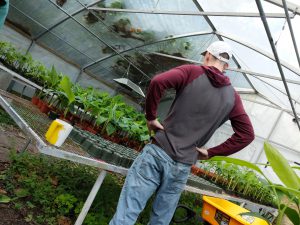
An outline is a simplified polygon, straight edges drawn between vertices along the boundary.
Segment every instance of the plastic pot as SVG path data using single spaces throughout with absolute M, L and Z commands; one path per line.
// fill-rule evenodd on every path
M 48 118 L 52 120 L 58 119 L 60 116 L 61 115 L 53 111 L 49 111 Z
M 40 111 L 43 113 L 47 114 L 51 109 L 46 103 L 42 103 L 41 108 L 40 106 Z
M 82 143 L 81 145 L 84 150 L 88 152 L 89 148 L 94 144 L 93 141 L 92 141 L 89 139 L 85 139 Z
M 33 96 L 31 100 L 31 102 L 35 105 L 37 105 L 39 101 L 39 100 L 40 99 L 35 96 Z

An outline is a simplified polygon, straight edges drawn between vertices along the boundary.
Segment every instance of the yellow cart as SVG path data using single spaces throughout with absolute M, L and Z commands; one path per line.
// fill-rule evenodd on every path
M 268 225 L 268 223 L 262 219 L 250 216 L 244 215 L 242 216 L 238 214 L 242 213 L 250 211 L 237 205 L 233 203 L 223 199 L 213 197 L 203 196 L 203 203 L 202 218 L 206 221 L 212 225 Z

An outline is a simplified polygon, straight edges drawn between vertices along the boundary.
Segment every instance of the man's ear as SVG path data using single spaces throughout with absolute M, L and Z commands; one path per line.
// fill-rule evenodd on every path
M 229 67 L 228 63 L 225 63 L 223 67 L 223 71 L 224 71 L 229 68 Z

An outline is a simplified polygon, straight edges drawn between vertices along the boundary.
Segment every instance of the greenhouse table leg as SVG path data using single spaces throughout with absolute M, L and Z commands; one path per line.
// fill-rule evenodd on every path
M 25 144 L 23 148 L 22 148 L 20 152 L 22 152 L 26 151 L 28 147 L 31 142 L 31 139 L 29 139 Z
M 81 225 L 83 222 L 92 204 L 95 197 L 98 192 L 103 181 L 106 175 L 106 171 L 104 170 L 102 170 L 99 175 L 88 197 L 77 219 L 75 225 Z

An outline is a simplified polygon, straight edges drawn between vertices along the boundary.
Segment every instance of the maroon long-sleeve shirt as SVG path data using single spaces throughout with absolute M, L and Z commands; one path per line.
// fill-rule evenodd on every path
M 244 109 L 242 102 L 238 94 L 231 85 L 229 78 L 225 76 L 217 69 L 213 67 L 190 65 L 184 65 L 155 76 L 152 80 L 149 87 L 146 100 L 146 120 L 154 120 L 157 116 L 157 108 L 163 94 L 166 89 L 174 88 L 176 91 L 176 97 L 171 107 L 167 117 L 162 123 L 165 130 L 157 132 L 154 138 L 159 144 L 173 160 L 189 164 L 195 163 L 198 157 L 198 153 L 194 147 L 202 147 L 214 133 L 216 129 L 229 119 L 235 133 L 223 143 L 208 150 L 209 157 L 220 155 L 226 156 L 234 153 L 242 149 L 252 142 L 254 138 L 253 128 L 250 120 Z

